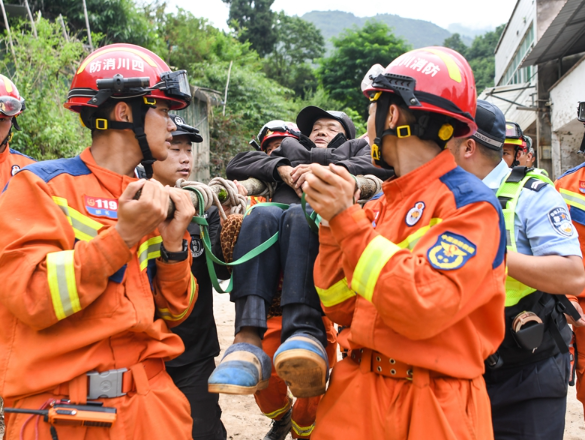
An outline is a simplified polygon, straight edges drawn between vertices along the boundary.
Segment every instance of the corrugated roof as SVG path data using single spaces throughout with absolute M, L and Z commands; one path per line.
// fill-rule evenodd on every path
M 535 45 L 532 50 L 527 56 L 520 67 L 535 65 L 585 51 L 585 0 L 568 0 L 547 29 L 542 37 Z

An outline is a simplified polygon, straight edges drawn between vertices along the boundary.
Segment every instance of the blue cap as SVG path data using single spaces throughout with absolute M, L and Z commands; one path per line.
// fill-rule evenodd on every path
M 506 137 L 506 121 L 503 112 L 496 106 L 484 100 L 477 100 L 477 107 L 475 119 L 478 129 L 471 137 L 477 142 L 488 148 L 498 151 L 502 150 Z

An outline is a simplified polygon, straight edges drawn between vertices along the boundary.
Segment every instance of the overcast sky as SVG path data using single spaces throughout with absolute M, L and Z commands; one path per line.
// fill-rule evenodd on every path
M 495 27 L 500 24 L 507 22 L 517 0 L 491 0 L 487 2 L 476 0 L 409 0 L 405 1 L 355 0 L 275 0 L 272 9 L 276 11 L 284 10 L 288 15 L 296 15 L 301 16 L 305 13 L 315 10 L 323 11 L 330 10 L 339 10 L 349 12 L 361 17 L 373 16 L 379 13 L 387 13 L 394 14 L 404 17 L 430 21 L 442 27 L 447 28 L 449 24 L 459 23 L 472 28 Z M 220 0 L 169 0 L 169 5 L 177 5 L 192 12 L 195 16 L 207 18 L 213 25 L 222 29 L 227 29 L 228 6 Z

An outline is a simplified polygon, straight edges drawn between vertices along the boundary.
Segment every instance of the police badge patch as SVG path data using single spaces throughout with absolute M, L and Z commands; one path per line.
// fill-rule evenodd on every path
M 11 169 L 11 175 L 13 176 L 20 170 L 20 166 L 18 165 L 13 165 Z
M 569 215 L 565 207 L 558 207 L 551 210 L 548 214 L 549 220 L 551 224 L 557 233 L 563 236 L 570 237 L 574 234 L 574 229 Z
M 454 270 L 461 267 L 471 258 L 476 254 L 476 246 L 464 237 L 460 235 L 450 232 L 444 232 L 439 237 L 435 245 L 430 248 L 427 255 L 428 260 L 434 268 L 442 270 Z
M 423 212 L 425 208 L 425 202 L 420 201 L 416 203 L 415 202 L 415 206 L 409 210 L 405 218 L 405 221 L 408 226 L 413 226 L 419 221 L 422 216 Z
M 191 253 L 193 258 L 196 258 L 202 255 L 204 251 L 204 246 L 203 248 L 202 240 L 199 238 L 192 237 L 191 244 Z

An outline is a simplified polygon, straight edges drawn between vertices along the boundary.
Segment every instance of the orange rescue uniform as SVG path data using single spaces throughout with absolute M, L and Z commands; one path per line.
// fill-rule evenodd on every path
M 562 195 L 569 208 L 572 221 L 579 235 L 579 240 L 581 251 L 585 254 L 585 164 L 581 164 L 563 174 L 555 183 L 555 187 Z M 577 398 L 585 407 L 585 327 L 574 327 L 573 330 L 575 334 L 577 350 L 576 384 Z M 579 298 L 569 297 L 572 301 L 577 301 L 585 311 L 585 291 L 579 295 Z
M 31 158 L 17 151 L 12 149 L 7 145 L 4 152 L 0 153 L 0 192 L 2 191 L 12 176 L 13 176 L 22 168 L 30 164 L 35 163 L 34 159 Z
M 361 209 L 356 205 L 335 216 L 328 227 L 320 228 L 320 250 L 315 266 L 315 283 L 326 313 L 334 322 L 350 328 L 342 332 L 353 351 L 333 369 L 329 388 L 318 408 L 313 440 L 348 438 L 362 439 L 433 440 L 493 439 L 490 404 L 483 378 L 484 360 L 497 349 L 504 337 L 505 230 L 503 217 L 495 196 L 479 179 L 457 167 L 451 154 L 446 150 L 426 164 L 399 178 L 385 182 L 382 187 L 384 195 Z
M 79 157 L 32 164 L 15 175 L 0 199 L 0 210 L 6 214 L 0 217 L 0 277 L 4 286 L 0 291 L 0 320 L 4 329 L 0 333 L 0 393 L 11 406 L 36 409 L 49 400 L 66 399 L 79 403 L 86 401 L 88 390 L 88 372 L 128 368 L 130 372 L 124 373 L 122 390 L 128 394 L 121 397 L 96 399 L 118 410 L 118 421 L 110 428 L 57 427 L 57 432 L 67 439 L 113 438 L 118 439 L 150 438 L 191 439 L 191 422 L 188 402 L 164 370 L 164 361 L 178 356 L 184 349 L 180 338 L 169 331 L 168 327 L 180 324 L 190 313 L 197 297 L 197 284 L 190 271 L 191 258 L 170 265 L 159 259 L 162 239 L 158 230 L 142 238 L 138 244 L 129 249 L 114 227 L 117 221 L 117 200 L 129 183 L 137 179 L 115 173 L 97 165 L 87 148 Z M 10 416 L 7 425 L 7 440 L 16 440 L 28 415 Z M 51 439 L 48 424 L 39 422 L 39 440 Z M 24 439 L 35 438 L 35 423 L 29 423 L 24 430 Z
M 261 411 L 268 417 L 275 420 L 280 420 L 291 407 L 292 399 L 289 395 L 286 383 L 276 373 L 273 364 L 268 388 L 258 391 L 253 395 Z M 310 398 L 297 398 L 293 405 L 292 416 L 292 438 L 310 439 L 313 431 L 317 408 L 322 396 L 317 396 Z M 276 316 L 267 320 L 268 329 L 264 335 L 262 346 L 263 351 L 272 359 L 275 353 L 281 344 L 282 316 Z M 322 317 L 327 337 L 328 344 L 326 348 L 330 366 L 333 367 L 337 361 L 337 337 L 334 325 L 327 317 Z

